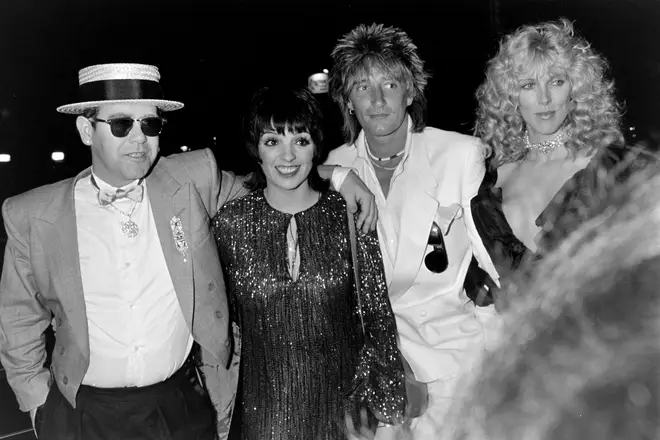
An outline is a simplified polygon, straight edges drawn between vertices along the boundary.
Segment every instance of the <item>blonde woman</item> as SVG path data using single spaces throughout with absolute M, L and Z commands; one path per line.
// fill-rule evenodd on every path
M 501 275 L 529 255 L 541 255 L 552 249 L 557 241 L 577 227 L 581 221 L 587 205 L 597 203 L 600 195 L 606 194 L 610 185 L 628 175 L 635 167 L 627 167 L 631 162 L 620 127 L 620 108 L 615 101 L 613 81 L 606 77 L 607 61 L 594 51 L 588 42 L 576 34 L 572 23 L 565 19 L 558 21 L 524 26 L 502 39 L 498 53 L 488 62 L 485 80 L 476 93 L 478 104 L 475 132 L 491 149 L 489 168 L 473 208 L 476 223 L 495 260 Z

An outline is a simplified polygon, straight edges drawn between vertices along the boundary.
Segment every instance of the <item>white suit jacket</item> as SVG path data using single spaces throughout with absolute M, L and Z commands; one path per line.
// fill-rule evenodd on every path
M 396 192 L 391 188 L 387 198 L 388 207 L 395 198 L 401 208 L 395 214 L 399 224 L 397 249 L 393 267 L 386 270 L 389 293 L 397 319 L 401 348 L 419 379 L 428 382 L 447 376 L 453 376 L 463 361 L 460 353 L 467 350 L 469 343 L 454 345 L 449 341 L 456 339 L 451 333 L 467 328 L 459 321 L 455 326 L 448 321 L 447 299 L 438 293 L 424 292 L 422 297 L 413 285 L 426 256 L 429 233 L 434 219 L 443 218 L 441 228 L 444 234 L 454 220 L 464 221 L 472 252 L 481 266 L 498 283 L 499 276 L 476 229 L 470 207 L 471 200 L 476 194 L 485 172 L 483 144 L 474 137 L 428 127 L 421 133 L 409 132 L 402 173 L 396 177 Z M 369 186 L 371 179 L 364 179 L 372 172 L 364 142 L 364 131 L 353 144 L 346 144 L 332 151 L 327 163 L 354 168 Z M 429 366 L 429 362 L 436 364 L 444 362 L 428 360 L 440 350 L 458 352 L 451 355 L 457 360 Z M 496 313 L 491 306 L 473 312 L 492 316 Z M 456 280 L 457 290 L 461 290 L 465 273 Z M 382 226 L 379 216 L 379 233 Z

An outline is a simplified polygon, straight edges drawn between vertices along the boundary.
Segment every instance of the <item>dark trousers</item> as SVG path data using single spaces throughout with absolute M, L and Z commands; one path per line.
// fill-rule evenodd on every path
M 178 372 L 164 382 L 144 387 L 134 388 L 98 388 L 82 385 L 77 396 L 75 408 L 63 397 L 56 384 L 52 386 L 44 406 L 39 409 L 35 422 L 38 440 L 214 440 L 216 436 L 216 426 L 214 410 L 207 393 L 199 383 L 191 362 L 187 362 Z

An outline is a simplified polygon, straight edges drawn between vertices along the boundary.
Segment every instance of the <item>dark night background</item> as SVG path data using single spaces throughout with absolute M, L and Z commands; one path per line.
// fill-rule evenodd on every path
M 250 96 L 259 86 L 282 82 L 305 87 L 308 75 L 331 68 L 329 54 L 337 38 L 361 23 L 378 22 L 401 27 L 412 37 L 433 76 L 426 93 L 429 101 L 428 125 L 470 133 L 475 111 L 474 91 L 483 78 L 485 62 L 495 53 L 499 37 L 524 24 L 564 17 L 574 21 L 577 30 L 610 62 L 619 100 L 626 105 L 625 132 L 631 144 L 655 135 L 654 146 L 660 143 L 660 0 L 372 0 L 284 1 L 270 0 L 0 0 L 0 154 L 11 154 L 11 163 L 0 163 L 0 200 L 32 188 L 76 175 L 91 163 L 89 151 L 79 140 L 73 116 L 56 114 L 55 107 L 71 102 L 78 84 L 78 69 L 92 64 L 114 62 L 136 62 L 159 65 L 166 98 L 182 101 L 187 107 L 168 115 L 169 122 L 161 138 L 162 154 L 178 153 L 182 144 L 194 149 L 212 147 L 221 168 L 245 172 L 240 123 Z M 15 440 L 33 439 L 27 415 L 17 413 L 16 403 L 0 370 L 0 437 L 14 433 Z M 58 164 L 51 160 L 52 151 L 63 151 L 67 158 Z M 4 228 L 0 228 L 0 263 L 6 238 Z M 319 95 L 330 110 L 334 109 L 325 95 Z
M 257 87 L 276 81 L 304 86 L 308 75 L 330 67 L 329 53 L 336 39 L 360 23 L 380 22 L 401 27 L 412 37 L 433 76 L 428 88 L 430 126 L 470 133 L 474 117 L 474 91 L 482 79 L 485 61 L 495 53 L 499 37 L 523 24 L 564 16 L 575 21 L 576 28 L 610 61 L 619 99 L 627 105 L 626 123 L 636 127 L 637 141 L 653 126 L 660 104 L 660 0 L 477 0 L 337 1 L 190 0 L 186 1 L 122 0 L 0 0 L 0 153 L 11 153 L 11 163 L 0 163 L 0 200 L 37 186 L 72 176 L 90 164 L 90 153 L 78 138 L 73 117 L 56 113 L 56 106 L 70 102 L 77 87 L 77 70 L 93 63 L 120 62 L 139 62 L 159 65 L 166 97 L 185 102 L 186 108 L 168 115 L 169 122 L 161 138 L 162 154 L 176 153 L 182 144 L 194 149 L 212 147 L 221 167 L 244 172 L 240 124 L 248 98 Z M 55 149 L 66 153 L 66 161 L 54 164 L 50 156 Z

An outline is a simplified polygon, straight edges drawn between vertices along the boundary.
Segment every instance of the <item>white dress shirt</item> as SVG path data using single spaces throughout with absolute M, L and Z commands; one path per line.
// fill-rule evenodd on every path
M 75 186 L 75 204 L 80 265 L 89 333 L 90 364 L 82 383 L 100 388 L 144 386 L 160 382 L 168 378 L 182 366 L 191 350 L 193 338 L 184 318 L 162 251 L 145 184 L 143 199 L 139 204 L 127 198 L 115 201 L 112 205 L 100 206 L 96 191 L 89 178 L 83 178 Z M 121 225 L 128 217 L 118 212 L 130 213 L 135 203 L 135 208 L 130 217 L 139 227 L 139 234 L 132 239 L 123 235 Z M 95 181 L 100 188 L 112 188 L 94 174 Z

